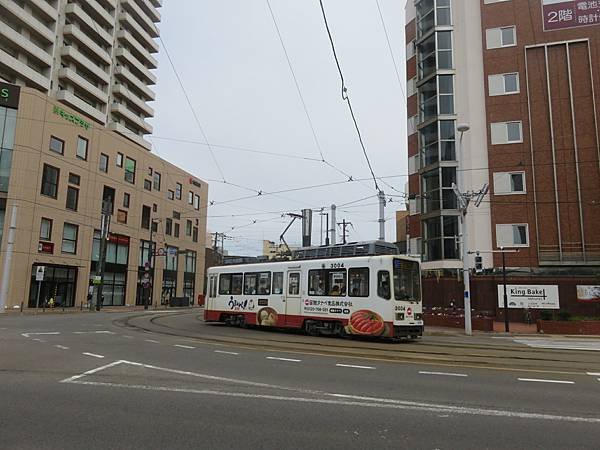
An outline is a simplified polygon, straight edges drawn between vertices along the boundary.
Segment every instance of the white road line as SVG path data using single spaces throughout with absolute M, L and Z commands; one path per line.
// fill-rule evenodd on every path
M 70 348 L 65 346 L 59 345 L 54 345 L 54 347 L 65 350 L 67 350 Z
M 104 356 L 102 355 L 100 355 L 92 353 L 86 352 L 84 352 L 81 354 L 97 358 L 104 358 Z
M 114 332 L 110 331 L 100 330 L 102 331 L 83 331 L 73 332 L 73 334 L 115 334 Z
M 146 339 L 145 342 L 153 343 L 157 343 L 155 344 L 161 343 L 158 341 L 150 339 Z
M 367 369 L 374 370 L 375 368 L 376 367 L 368 366 L 356 365 L 340 364 L 336 364 L 337 367 L 354 368 L 363 369 Z
M 266 357 L 266 359 L 273 360 L 285 361 L 290 362 L 300 362 L 303 360 L 287 358 L 276 357 L 272 357 L 268 356 L 270 357 Z
M 587 375 L 594 376 L 600 376 L 600 372 L 587 372 Z
M 468 377 L 468 375 L 467 374 L 457 373 L 435 372 L 425 371 L 419 371 L 419 374 L 430 375 L 450 376 L 455 377 Z
M 38 338 L 34 338 L 33 341 L 41 342 L 44 343 L 48 341 L 46 341 Z
M 21 335 L 27 338 L 31 337 L 33 335 L 58 335 L 61 333 L 59 332 L 31 332 L 29 333 L 22 333 Z
M 123 363 L 123 361 L 116 361 L 111 363 L 85 372 L 68 378 L 60 381 L 62 383 L 71 383 L 78 379 L 88 375 L 94 374 L 95 373 L 106 369 Z
M 518 378 L 519 381 L 528 382 L 539 382 L 544 383 L 565 384 L 574 384 L 576 383 L 572 381 L 558 380 L 541 379 L 523 378 Z
M 176 344 L 174 344 L 174 347 L 176 347 L 188 349 L 195 349 L 195 347 L 191 346 Z
M 215 353 L 225 354 L 232 355 L 239 355 L 239 353 L 235 352 L 226 351 L 218 350 L 214 350 Z
M 133 339 L 133 337 L 128 335 L 122 335 L 123 338 Z

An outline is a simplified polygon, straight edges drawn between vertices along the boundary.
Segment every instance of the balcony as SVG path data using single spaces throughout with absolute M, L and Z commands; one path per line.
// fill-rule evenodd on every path
M 102 124 L 106 124 L 106 114 L 103 112 L 90 105 L 76 96 L 72 92 L 65 90 L 61 90 L 57 92 L 57 99 L 67 105 L 72 107 L 78 111 Z
M 84 11 L 82 7 L 76 4 L 68 4 L 65 9 L 66 16 L 74 16 L 79 24 L 85 27 L 89 32 L 90 37 L 94 36 L 102 39 L 107 46 L 112 46 L 113 39 L 112 34 L 108 32 L 103 28 L 91 17 Z
M 125 61 L 140 79 L 150 85 L 156 84 L 157 79 L 155 75 L 147 68 L 130 52 L 124 48 L 118 48 L 116 51 L 116 56 L 120 59 Z
M 101 59 L 108 65 L 112 65 L 112 60 L 110 54 L 100 46 L 93 41 L 89 36 L 76 25 L 72 24 L 66 25 L 63 29 L 63 33 L 65 36 L 69 36 L 88 49 L 92 53 L 99 57 Z
M 139 5 L 154 23 L 160 22 L 161 20 L 161 16 L 160 12 L 155 8 L 158 8 L 154 5 L 148 0 L 138 0 Z
M 10 73 L 14 73 L 17 77 L 25 79 L 28 85 L 30 85 L 42 91 L 47 92 L 50 88 L 50 79 L 44 75 L 31 68 L 22 62 L 0 49 L 0 67 L 2 67 Z
M 80 52 L 72 46 L 65 46 L 61 48 L 61 54 L 63 59 L 73 61 L 83 69 L 92 74 L 100 81 L 104 84 L 109 84 L 110 80 L 110 74 L 106 72 L 102 68 L 98 67 L 95 63 Z
M 144 46 L 130 33 L 126 30 L 119 30 L 117 33 L 117 38 L 119 42 L 129 47 L 130 51 L 132 51 L 136 57 L 144 63 L 146 67 L 152 69 L 156 69 L 158 66 L 158 62 Z
M 114 28 L 115 23 L 114 12 L 113 8 L 113 15 L 104 8 L 98 1 L 94 0 L 82 0 L 87 6 L 86 11 L 98 21 L 102 23 L 106 26 L 110 28 Z
M 67 80 L 71 83 L 80 88 L 93 97 L 101 103 L 106 104 L 108 101 L 108 94 L 104 92 L 99 88 L 91 83 L 83 77 L 73 70 L 69 68 L 61 68 L 58 72 L 58 78 L 62 80 Z
M 108 128 L 118 133 L 147 150 L 151 150 L 151 143 L 146 140 L 141 136 L 128 129 L 120 123 L 116 122 L 111 122 L 108 124 Z
M 119 115 L 136 128 L 143 132 L 145 134 L 151 134 L 154 128 L 142 118 L 137 115 L 129 109 L 126 105 L 117 103 L 113 103 L 110 108 L 111 112 L 115 115 Z
M 120 84 L 115 84 L 112 91 L 114 96 L 119 96 L 121 97 L 138 109 L 138 111 L 145 115 L 145 117 L 154 117 L 154 109 L 147 104 L 144 100 L 140 98 L 133 92 L 127 89 L 124 85 Z
M 152 36 L 132 17 L 132 15 L 126 12 L 119 13 L 119 21 L 124 24 L 126 24 L 124 28 L 131 32 L 138 41 L 151 53 L 157 53 L 159 50 L 159 46 L 154 40 Z
M 52 55 L 47 53 L 45 50 L 35 45 L 29 39 L 25 39 L 22 35 L 4 23 L 0 21 L 0 36 L 10 42 L 24 52 L 28 57 L 32 57 L 39 63 L 48 67 L 52 67 L 53 60 Z
M 52 23 L 52 28 L 48 28 L 48 26 L 38 20 L 33 16 L 10 0 L 0 0 L 0 10 L 5 10 L 1 13 L 5 16 L 7 12 L 15 17 L 15 18 L 43 40 L 44 40 L 46 44 L 50 45 L 54 44 L 55 34 L 55 22 Z
M 146 101 L 151 101 L 155 99 L 155 94 L 152 90 L 147 87 L 147 85 L 140 80 L 124 66 L 117 65 L 114 72 L 116 77 L 122 80 L 130 90 L 135 90 L 138 94 L 140 96 L 144 97 Z
M 121 2 L 124 7 L 145 30 L 153 39 L 159 36 L 159 31 L 157 27 L 147 14 L 142 10 L 134 0 L 122 0 Z
M 47 2 L 43 0 L 28 0 L 32 7 L 36 9 L 40 13 L 45 16 L 48 22 L 56 22 L 58 14 L 57 10 Z

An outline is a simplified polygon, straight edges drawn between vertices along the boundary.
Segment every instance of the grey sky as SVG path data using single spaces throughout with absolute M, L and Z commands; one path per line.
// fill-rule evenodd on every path
M 320 159 L 319 155 L 265 0 L 169 0 L 162 9 L 161 34 L 211 144 L 241 147 L 264 151 Z M 223 178 L 205 145 L 175 142 L 171 139 L 204 141 L 165 54 L 161 49 L 159 61 L 155 125 L 153 141 L 155 152 L 210 183 L 209 196 L 216 204 L 208 209 L 210 231 L 224 232 L 236 239 L 226 242 L 226 249 L 235 254 L 260 254 L 262 238 L 276 241 L 289 220 L 271 212 L 299 212 L 301 208 L 344 204 L 373 195 L 369 199 L 340 208 L 338 220 L 345 218 L 353 223 L 350 240 L 372 240 L 378 236 L 378 208 L 372 181 L 356 182 L 251 199 L 217 205 L 221 202 L 254 194 L 250 191 L 217 182 Z M 375 0 L 324 0 L 325 8 L 348 89 L 376 176 L 406 175 L 406 120 L 405 103 L 389 52 Z M 370 177 L 347 107 L 340 97 L 340 82 L 322 19 L 318 0 L 270 0 L 325 158 L 356 179 Z M 214 152 L 226 180 L 231 183 L 267 192 L 345 180 L 343 175 L 320 162 L 263 155 L 215 147 Z M 404 0 L 379 0 L 402 81 L 405 77 L 404 50 Z M 396 196 L 386 209 L 386 237 L 392 242 L 395 238 L 394 212 L 404 207 L 401 199 Z M 289 244 L 300 242 L 300 227 L 298 223 L 287 234 Z M 385 179 L 398 190 L 404 192 L 405 176 Z M 320 217 L 313 216 L 314 243 L 319 244 Z M 399 194 L 383 184 L 386 194 Z

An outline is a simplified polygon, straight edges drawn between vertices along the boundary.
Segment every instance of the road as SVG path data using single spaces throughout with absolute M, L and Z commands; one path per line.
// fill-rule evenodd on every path
M 227 328 L 203 323 L 196 313 L 96 313 L 26 316 L 0 315 L 0 449 L 156 448 L 265 449 L 303 448 L 528 449 L 596 449 L 600 440 L 600 353 L 594 340 L 568 340 L 443 336 L 427 336 L 415 343 L 399 344 L 310 337 L 298 334 Z

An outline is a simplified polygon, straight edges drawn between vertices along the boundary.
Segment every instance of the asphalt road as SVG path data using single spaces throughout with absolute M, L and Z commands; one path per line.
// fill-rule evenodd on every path
M 591 348 L 587 350 L 554 349 L 550 338 L 534 343 L 513 338 L 427 336 L 417 343 L 397 344 L 307 337 L 302 335 L 233 329 L 202 324 L 195 313 L 156 314 L 96 313 L 36 316 L 0 315 L 0 449 L 190 448 L 225 449 L 347 448 L 482 449 L 597 449 L 600 441 L 600 353 L 592 340 L 571 340 L 557 347 Z

